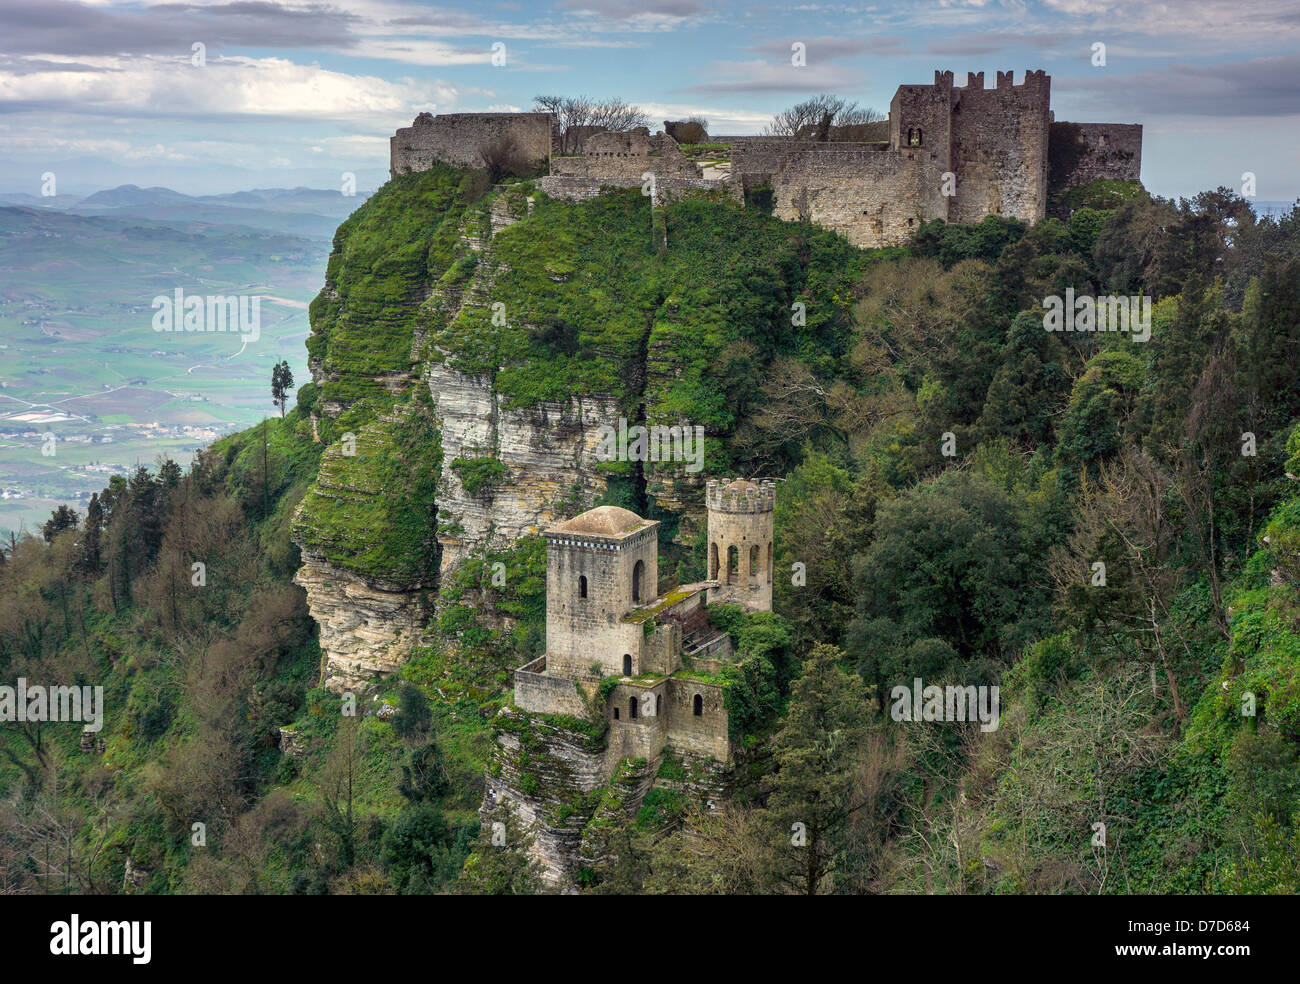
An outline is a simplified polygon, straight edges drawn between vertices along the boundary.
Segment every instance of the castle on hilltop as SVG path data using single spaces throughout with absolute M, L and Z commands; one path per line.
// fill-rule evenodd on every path
M 510 138 L 523 156 L 548 172 L 537 185 L 553 198 L 593 198 L 604 187 L 641 187 L 646 174 L 655 175 L 655 203 L 694 193 L 719 191 L 741 202 L 768 202 L 777 218 L 812 222 L 836 230 L 861 248 L 903 244 L 920 223 L 936 218 L 956 223 L 976 222 L 990 214 L 1034 222 L 1045 217 L 1049 198 L 1097 179 L 1136 181 L 1140 178 L 1142 133 L 1141 124 L 1056 122 L 1050 106 L 1050 76 L 1031 69 L 1017 85 L 1011 71 L 997 71 L 994 88 L 985 88 L 983 73 L 969 73 L 966 86 L 955 86 L 952 71 L 936 71 L 933 85 L 900 85 L 891 101 L 888 121 L 846 140 L 793 137 L 709 136 L 710 145 L 727 145 L 729 159 L 700 167 L 665 131 L 651 135 L 645 127 L 618 133 L 585 128 L 576 143 L 583 152 L 561 155 L 556 119 L 547 113 L 419 115 L 411 127 L 399 129 L 390 141 L 390 174 L 425 170 L 439 162 L 481 167 L 483 147 L 500 138 Z
M 515 671 L 513 708 L 502 711 L 507 720 L 603 722 L 604 740 L 585 748 L 574 747 L 571 737 L 550 744 L 551 771 L 563 776 L 560 790 L 537 789 L 524 775 L 537 776 L 546 742 L 520 742 L 518 728 L 501 727 L 497 770 L 488 776 L 484 810 L 509 800 L 527 824 L 536 826 L 543 859 L 551 869 L 574 854 L 555 845 L 577 834 L 547 820 L 550 798 L 585 794 L 611 781 L 623 762 L 640 762 L 646 778 L 636 797 L 645 795 L 665 754 L 705 764 L 716 772 L 732 765 L 733 751 L 722 671 L 734 655 L 729 634 L 711 623 L 705 601 L 719 600 L 757 611 L 771 611 L 775 483 L 709 480 L 706 491 L 709 580 L 658 591 L 658 523 L 616 506 L 599 506 L 544 531 L 547 550 L 545 653 Z M 527 773 L 517 761 L 527 756 Z

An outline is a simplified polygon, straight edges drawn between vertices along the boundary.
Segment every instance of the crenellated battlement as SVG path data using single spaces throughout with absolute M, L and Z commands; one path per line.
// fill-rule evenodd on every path
M 706 482 L 706 507 L 711 511 L 730 513 L 755 513 L 773 511 L 775 502 L 775 482 L 768 478 L 755 483 L 740 479 L 730 481 L 711 479 Z
M 933 84 L 900 84 L 890 104 L 887 134 L 864 127 L 850 140 L 773 137 L 711 138 L 711 142 L 730 144 L 729 162 L 702 170 L 665 131 L 651 135 L 645 127 L 612 133 L 597 127 L 575 128 L 561 139 L 554 116 L 542 113 L 420 115 L 391 139 L 391 174 L 425 170 L 440 162 L 475 168 L 501 140 L 512 140 L 525 158 L 546 173 L 538 188 L 554 197 L 584 201 L 611 187 L 652 186 L 652 206 L 701 193 L 743 202 L 748 194 L 762 190 L 776 218 L 821 224 L 864 248 L 905 244 L 923 222 L 975 223 L 992 214 L 1032 223 L 1045 217 L 1050 197 L 1095 179 L 1140 180 L 1142 127 L 1138 124 L 1055 122 L 1050 106 L 1051 79 L 1045 70 L 1027 69 L 1019 85 L 1012 70 L 996 70 L 992 87 L 986 88 L 984 71 L 967 72 L 965 85 L 955 85 L 953 70 L 935 70 Z

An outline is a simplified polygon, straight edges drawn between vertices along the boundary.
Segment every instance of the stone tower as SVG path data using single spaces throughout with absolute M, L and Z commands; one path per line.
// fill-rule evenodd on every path
M 621 621 L 630 608 L 648 603 L 657 597 L 658 564 L 657 521 L 645 520 L 630 511 L 614 506 L 599 506 L 544 532 L 547 543 L 547 672 L 572 679 L 641 672 L 642 626 Z
M 726 483 L 716 480 L 708 480 L 706 491 L 708 546 L 708 578 L 719 586 L 708 591 L 708 600 L 737 604 L 754 611 L 771 611 L 772 598 L 775 482 L 765 479 L 758 483 L 739 479 Z

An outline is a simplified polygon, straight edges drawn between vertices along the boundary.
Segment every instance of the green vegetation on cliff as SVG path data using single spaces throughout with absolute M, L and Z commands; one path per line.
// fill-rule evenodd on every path
M 364 425 L 351 441 L 344 436 L 324 453 L 316 482 L 305 497 L 294 525 L 294 537 L 309 551 L 321 554 L 332 564 L 374 580 L 403 587 L 430 586 L 436 579 L 438 560 L 436 496 L 442 463 L 439 434 L 427 388 L 417 388 L 408 402 Z
M 474 173 L 440 165 L 428 171 L 395 177 L 377 192 L 337 229 L 326 273 L 326 286 L 309 307 L 312 333 L 306 346 L 314 368 L 322 374 L 320 400 L 346 406 L 366 397 L 385 404 L 392 399 L 381 377 L 408 372 L 417 314 L 430 286 L 448 273 L 458 258 L 457 243 L 464 222 L 474 222 L 478 213 L 470 214 L 484 186 Z

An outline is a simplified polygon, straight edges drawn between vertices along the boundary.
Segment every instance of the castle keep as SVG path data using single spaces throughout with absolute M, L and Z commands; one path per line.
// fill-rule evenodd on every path
M 770 201 L 773 214 L 786 220 L 807 221 L 835 230 L 863 248 L 902 244 L 924 220 L 973 223 L 991 214 L 1035 222 L 1045 216 L 1049 198 L 1097 179 L 1136 181 L 1140 178 L 1142 125 L 1056 122 L 1050 107 L 1050 76 L 1031 69 L 1017 85 L 1011 71 L 997 71 L 993 87 L 986 87 L 983 72 L 968 74 L 966 86 L 955 85 L 952 71 L 936 71 L 933 84 L 900 85 L 891 101 L 886 134 L 883 124 L 876 140 L 842 141 L 776 137 L 709 137 L 711 143 L 728 145 L 730 161 L 705 170 L 684 154 L 672 137 L 640 128 L 622 133 L 584 132 L 581 155 L 560 155 L 554 118 L 545 113 L 421 115 L 391 139 L 390 171 L 393 175 L 426 169 L 437 161 L 478 167 L 481 147 L 502 136 L 514 139 L 526 158 L 548 171 L 537 186 L 551 196 L 580 200 L 596 196 L 603 187 L 641 187 L 646 174 L 655 175 L 654 202 L 697 192 L 721 192 L 741 202 L 758 195 Z

